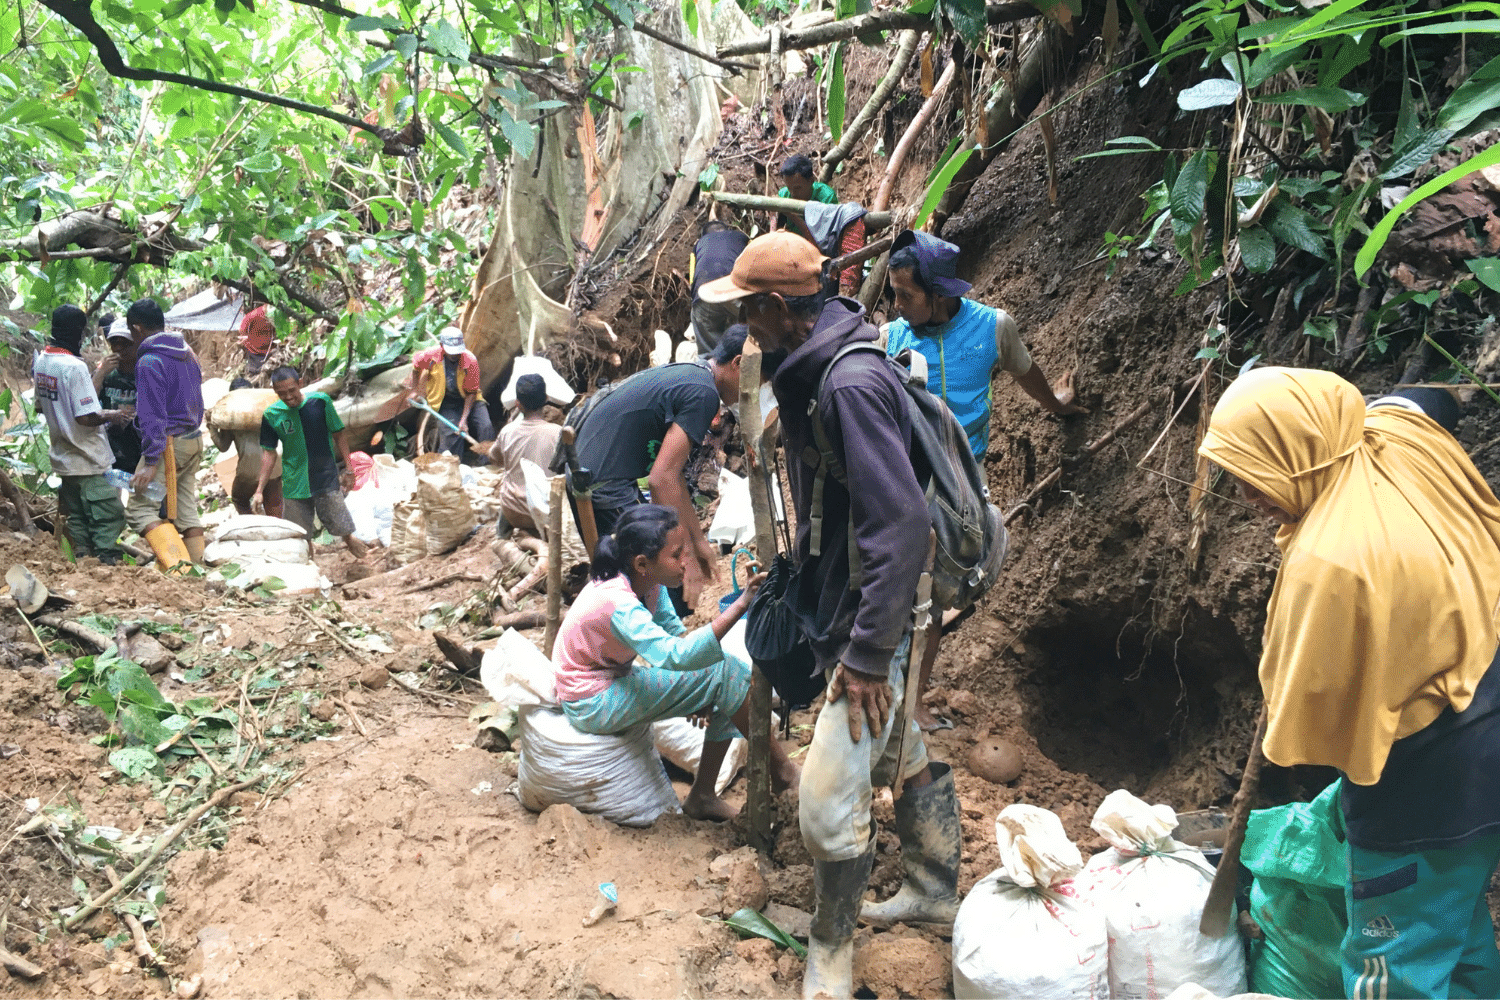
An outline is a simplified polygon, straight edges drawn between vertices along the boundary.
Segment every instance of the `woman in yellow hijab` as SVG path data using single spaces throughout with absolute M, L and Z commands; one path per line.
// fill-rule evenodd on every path
M 1500 996 L 1500 957 L 1484 895 L 1500 857 L 1500 668 L 1492 669 L 1500 642 L 1500 503 L 1451 434 L 1410 401 L 1388 397 L 1367 409 L 1357 388 L 1330 372 L 1264 367 L 1237 378 L 1218 402 L 1200 452 L 1235 476 L 1247 501 L 1283 525 L 1276 537 L 1283 558 L 1268 608 L 1260 675 L 1270 717 L 1263 751 L 1274 763 L 1331 765 L 1343 772 L 1342 803 L 1350 855 L 1349 928 L 1343 944 L 1344 980 L 1349 997 Z

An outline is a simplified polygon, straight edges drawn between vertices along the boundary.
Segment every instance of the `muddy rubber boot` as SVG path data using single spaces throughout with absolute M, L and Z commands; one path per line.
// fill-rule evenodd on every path
M 203 533 L 182 536 L 182 541 L 193 563 L 199 565 L 203 565 L 206 546 L 206 539 Z
M 160 522 L 145 532 L 144 538 L 157 558 L 157 567 L 162 572 L 171 575 L 181 574 L 187 566 L 191 566 L 191 557 L 176 527 L 170 522 Z
M 859 918 L 871 926 L 887 927 L 895 923 L 915 924 L 950 931 L 960 905 L 957 888 L 961 855 L 960 812 L 950 765 L 936 762 L 929 764 L 935 780 L 919 789 L 906 789 L 895 805 L 895 821 L 901 847 L 901 859 L 905 877 L 902 886 L 889 901 L 864 904 Z
M 811 925 L 803 983 L 803 1000 L 818 998 L 851 998 L 853 991 L 853 937 L 857 916 L 873 863 L 873 839 L 869 849 L 853 860 L 833 862 L 814 861 L 816 908 Z

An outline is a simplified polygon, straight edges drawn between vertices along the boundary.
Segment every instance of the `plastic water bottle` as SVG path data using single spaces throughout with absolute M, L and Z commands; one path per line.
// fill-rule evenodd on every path
M 104 473 L 104 477 L 109 484 L 119 489 L 135 492 L 131 486 L 131 474 L 122 470 L 111 468 Z M 142 492 L 148 501 L 158 503 L 166 496 L 166 489 L 164 484 L 156 481 L 151 481 Z

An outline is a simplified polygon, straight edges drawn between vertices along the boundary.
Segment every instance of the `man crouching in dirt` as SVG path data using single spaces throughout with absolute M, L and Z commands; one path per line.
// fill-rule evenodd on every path
M 823 258 L 814 245 L 786 231 L 752 240 L 728 276 L 700 288 L 706 301 L 741 300 L 743 319 L 768 355 L 784 355 L 772 384 L 780 410 L 797 526 L 798 591 L 817 603 L 797 609 L 817 630 L 810 636 L 818 666 L 828 680 L 827 701 L 819 716 L 801 779 L 799 821 L 805 844 L 815 863 L 816 906 L 804 979 L 803 996 L 850 997 L 852 990 L 853 933 L 873 861 L 872 790 L 900 776 L 906 784 L 896 807 L 906 881 L 895 899 L 865 908 L 869 921 L 951 925 L 959 904 L 956 891 L 961 850 L 958 805 L 949 765 L 929 763 L 919 729 L 901 711 L 903 676 L 910 654 L 910 614 L 931 528 L 925 497 L 909 461 L 911 430 L 904 390 L 881 354 L 860 349 L 834 361 L 841 348 L 879 336 L 857 301 L 824 295 L 822 281 Z M 810 514 L 817 468 L 800 456 L 818 456 L 808 406 L 814 392 L 827 435 L 847 475 L 847 486 L 832 474 L 824 478 L 820 557 L 810 557 Z M 855 544 L 863 580 L 851 590 L 848 544 Z M 897 718 L 906 721 L 905 743 L 894 730 Z

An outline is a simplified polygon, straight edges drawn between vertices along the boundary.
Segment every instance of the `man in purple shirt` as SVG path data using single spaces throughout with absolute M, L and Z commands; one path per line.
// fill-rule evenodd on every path
M 202 563 L 205 544 L 199 513 L 196 480 L 202 453 L 201 427 L 203 418 L 202 375 L 199 362 L 181 334 L 165 332 L 163 311 L 153 299 L 141 299 L 130 306 L 125 319 L 137 348 L 136 372 L 137 386 L 136 419 L 141 433 L 142 457 L 131 483 L 132 494 L 126 509 L 127 522 L 144 537 L 167 522 L 160 516 L 158 503 L 147 498 L 143 490 L 154 481 L 165 485 L 165 451 L 170 445 L 175 459 L 176 493 L 176 517 L 171 521 L 195 563 Z

